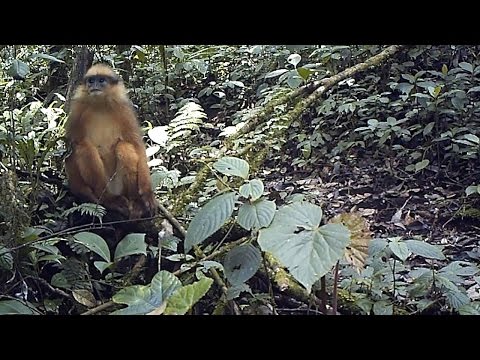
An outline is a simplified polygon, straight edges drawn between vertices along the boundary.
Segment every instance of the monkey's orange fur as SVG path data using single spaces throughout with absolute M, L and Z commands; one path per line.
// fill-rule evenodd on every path
M 72 153 L 65 161 L 67 175 L 71 191 L 84 200 L 101 204 L 107 208 L 115 210 L 132 219 L 154 215 L 157 205 L 153 192 L 144 145 L 137 119 L 126 93 L 125 86 L 109 66 L 98 64 L 93 66 L 87 71 L 83 83 L 79 85 L 72 100 L 71 108 L 66 126 L 66 137 L 72 148 Z M 99 83 L 97 89 L 92 85 L 95 81 Z

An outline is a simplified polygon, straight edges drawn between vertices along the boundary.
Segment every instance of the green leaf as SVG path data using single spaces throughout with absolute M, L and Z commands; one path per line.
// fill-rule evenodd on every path
M 446 76 L 448 72 L 448 68 L 446 64 L 443 64 L 442 67 L 441 71 L 444 76 Z
M 403 242 L 396 240 L 392 240 L 394 241 L 389 242 L 389 247 L 393 254 L 397 256 L 401 261 L 405 261 L 408 258 L 409 254 L 409 249 L 407 245 Z
M 476 135 L 472 134 L 466 134 L 465 136 L 464 134 L 464 139 L 468 140 L 469 141 L 474 144 L 478 145 L 480 142 L 480 140 Z
M 274 201 L 262 199 L 262 200 L 257 201 L 250 204 L 246 203 L 241 206 L 239 210 L 237 220 L 238 224 L 247 230 L 251 230 L 252 228 L 259 229 L 263 227 L 267 227 L 271 222 L 275 215 L 276 205 Z
M 126 236 L 120 241 L 115 250 L 114 260 L 116 261 L 123 257 L 130 255 L 139 254 L 147 255 L 146 250 L 147 245 L 145 241 L 145 233 L 131 233 Z
M 226 175 L 238 176 L 244 179 L 247 179 L 249 171 L 249 164 L 245 160 L 234 157 L 223 157 L 214 163 L 213 167 L 218 171 Z
M 149 285 L 134 285 L 125 288 L 121 290 L 111 298 L 115 303 L 126 304 L 128 305 L 128 307 L 113 312 L 112 315 L 132 315 L 145 314 L 152 311 L 156 309 L 155 305 L 152 301 L 153 297 L 151 289 Z
M 279 76 L 289 71 L 286 69 L 279 69 L 268 73 L 265 75 L 265 79 L 266 79 Z
M 402 74 L 401 76 L 408 81 L 413 84 L 416 80 L 415 77 L 409 74 Z
M 41 58 L 52 61 L 53 62 L 64 63 L 66 62 L 62 60 L 50 55 L 41 53 L 37 53 L 39 54 L 33 54 L 31 57 L 32 59 L 37 58 Z
M 452 97 L 451 100 L 452 105 L 458 110 L 463 110 L 465 106 L 468 102 L 468 99 L 457 97 Z
M 20 315 L 18 314 L 25 315 L 38 315 L 39 313 L 32 307 L 33 308 L 28 307 L 21 302 L 16 300 L 2 300 L 4 301 L 0 301 L 0 315 L 13 315 L 11 314 Z
M 371 240 L 369 244 L 369 247 L 368 252 L 370 256 L 374 256 L 385 249 L 387 247 L 388 243 L 386 239 L 380 238 L 376 238 L 372 240 Z
M 110 262 L 110 251 L 107 244 L 103 238 L 96 234 L 89 232 L 80 232 L 73 236 L 75 242 L 81 243 L 85 246 L 90 250 L 94 252 L 103 258 L 106 262 Z
M 309 69 L 301 67 L 300 67 L 296 69 L 298 73 L 304 80 L 308 80 L 308 79 L 312 73 L 313 72 Z
M 1 245 L 0 246 L 0 268 L 2 268 L 6 270 L 12 270 L 13 268 L 13 256 L 9 249 L 8 248 Z
M 196 303 L 205 295 L 211 286 L 213 282 L 213 280 L 209 278 L 205 277 L 201 279 L 201 280 L 190 285 L 185 286 L 177 290 L 168 300 L 166 310 L 165 308 L 164 314 L 169 315 L 183 315 Z
M 363 314 L 367 315 L 370 314 L 371 311 L 374 303 L 373 301 L 367 298 L 361 298 L 357 300 L 353 303 L 363 311 Z
M 66 278 L 64 273 L 62 272 L 61 272 L 53 275 L 51 280 L 50 282 L 52 286 L 67 289 L 71 289 L 71 285 L 70 284 Z
M 264 185 L 262 181 L 258 179 L 254 179 L 249 181 L 241 186 L 240 185 L 239 191 L 242 196 L 246 198 L 250 198 L 253 202 L 254 201 L 258 199 L 263 195 L 264 189 Z
M 302 84 L 303 80 L 301 77 L 293 73 L 287 79 L 287 83 L 290 87 L 294 89 L 298 87 Z
M 465 191 L 467 196 L 468 196 L 474 193 L 479 193 L 479 189 L 478 185 L 470 185 L 472 186 L 468 186 Z M 1 257 L 0 260 L 1 262 Z
M 39 262 L 43 261 L 50 262 L 52 261 L 57 263 L 60 264 L 62 263 L 62 260 L 66 260 L 66 257 L 62 256 L 63 255 L 50 254 L 48 255 L 41 256 L 36 260 Z
M 136 285 L 130 286 L 121 290 L 111 298 L 115 303 L 124 304 L 128 304 L 127 308 L 121 309 L 114 312 L 111 314 L 120 315 L 146 314 L 155 310 L 162 306 L 166 299 L 170 297 L 172 293 L 181 287 L 180 281 L 172 274 L 166 271 L 160 271 L 153 277 L 151 284 L 146 286 L 140 285 Z
M 160 150 L 160 146 L 156 145 L 154 146 L 148 147 L 146 150 L 146 156 L 149 157 L 153 156 L 155 154 Z M 156 159 L 159 160 L 161 159 Z
M 478 92 L 480 92 L 480 86 L 477 86 L 470 88 L 467 93 Z
M 95 261 L 94 264 L 94 266 L 101 272 L 99 273 L 103 273 L 107 268 L 113 264 L 112 262 Z
M 432 130 L 435 124 L 435 122 L 432 122 L 428 123 L 425 127 L 423 131 L 423 135 L 425 136 L 431 133 Z
M 470 303 L 470 300 L 468 296 L 459 290 L 450 290 L 446 291 L 445 296 L 447 300 L 454 309 L 457 310 L 461 307 L 465 305 Z
M 469 303 L 461 306 L 458 309 L 459 314 L 462 315 L 480 315 L 480 311 Z
M 148 133 L 149 138 L 156 143 L 164 147 L 165 147 L 166 144 L 168 139 L 167 126 L 158 126 L 149 130 Z
M 229 192 L 214 198 L 201 208 L 192 220 L 188 228 L 187 234 L 185 238 L 185 252 L 189 252 L 192 246 L 200 243 L 220 229 L 223 225 L 231 216 L 233 212 L 235 200 L 235 193 Z
M 23 80 L 29 74 L 30 70 L 28 64 L 25 63 L 19 60 L 15 59 L 12 63 L 10 67 L 7 71 L 8 75 L 11 76 L 16 80 Z
M 259 268 L 261 263 L 261 253 L 256 247 L 250 244 L 239 246 L 229 251 L 225 258 L 224 263 L 225 276 L 232 285 L 238 285 L 243 283 L 250 279 L 255 274 Z
M 440 93 L 442 88 L 441 86 L 437 86 L 433 87 L 434 86 L 429 86 L 428 89 L 429 92 L 432 97 L 437 98 Z
M 445 259 L 445 257 L 440 249 L 435 246 L 422 241 L 414 240 L 406 240 L 405 243 L 408 247 L 408 248 L 413 254 L 432 259 L 443 260 Z
M 287 58 L 287 62 L 288 62 L 294 66 L 296 67 L 301 60 L 301 56 L 298 54 L 292 54 Z
M 414 87 L 414 85 L 407 83 L 400 83 L 396 85 L 396 89 L 404 94 L 409 95 L 411 91 Z
M 382 301 L 375 302 L 373 305 L 373 311 L 375 315 L 392 315 L 393 313 L 393 305 L 390 303 L 386 301 L 380 300 Z
M 319 227 L 322 216 L 322 211 L 320 207 L 310 203 L 302 202 L 296 202 L 282 207 L 276 214 L 272 223 L 268 228 L 260 230 L 258 240 L 262 250 L 272 253 L 290 272 L 294 278 L 298 280 L 310 292 L 313 284 L 328 272 L 343 255 L 350 239 L 350 234 L 347 228 L 340 224 L 330 224 Z
M 473 73 L 473 68 L 472 64 L 466 62 L 462 62 L 458 64 L 459 66 L 459 67 L 468 72 Z
M 420 171 L 425 168 L 429 165 L 429 160 L 427 159 L 425 159 L 421 161 L 416 163 L 415 166 L 415 170 L 416 172 Z
M 251 289 L 248 285 L 249 284 L 242 283 L 240 284 L 234 285 L 228 288 L 226 295 L 227 300 L 232 300 L 236 298 L 243 292 L 247 292 L 253 295 Z

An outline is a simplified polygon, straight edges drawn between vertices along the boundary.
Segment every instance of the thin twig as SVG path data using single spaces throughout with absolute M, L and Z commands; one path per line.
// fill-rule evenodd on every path
M 332 314 L 336 315 L 337 314 L 338 302 L 338 290 L 339 270 L 339 263 L 337 260 L 334 271 L 334 280 L 332 298 L 333 296 L 332 307 Z

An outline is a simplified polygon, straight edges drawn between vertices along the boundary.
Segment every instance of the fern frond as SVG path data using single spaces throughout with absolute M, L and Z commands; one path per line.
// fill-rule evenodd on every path
M 200 130 L 200 126 L 204 125 L 204 120 L 207 116 L 203 109 L 199 104 L 189 101 L 179 109 L 174 119 L 172 119 L 168 127 L 169 138 L 172 139 L 182 138 L 186 138 L 190 136 L 192 132 L 196 132 Z
M 67 216 L 77 211 L 78 212 L 82 215 L 88 214 L 86 215 L 97 217 L 100 221 L 101 222 L 103 218 L 103 217 L 106 213 L 106 208 L 101 205 L 93 203 L 83 203 L 81 204 L 73 207 L 64 211 L 63 216 Z

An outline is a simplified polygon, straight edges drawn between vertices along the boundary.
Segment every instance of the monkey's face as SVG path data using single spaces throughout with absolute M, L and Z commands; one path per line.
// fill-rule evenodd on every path
M 98 95 L 104 94 L 107 89 L 114 85 L 118 84 L 118 79 L 112 76 L 104 75 L 90 75 L 85 77 L 85 86 L 88 91 L 89 95 L 97 96 Z

